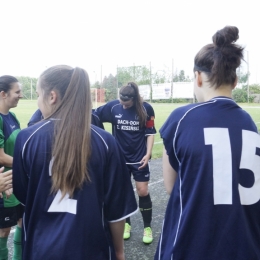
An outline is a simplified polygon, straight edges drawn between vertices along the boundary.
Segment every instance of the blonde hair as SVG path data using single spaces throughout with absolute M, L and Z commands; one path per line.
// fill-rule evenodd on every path
M 59 119 L 54 121 L 54 132 L 52 152 L 53 163 L 52 168 L 52 185 L 51 192 L 56 192 L 61 189 L 63 198 L 67 192 L 71 198 L 75 189 L 80 188 L 86 180 L 90 182 L 90 178 L 87 167 L 87 164 L 91 154 L 91 112 L 92 106 L 91 101 L 89 77 L 86 71 L 80 68 L 73 68 L 63 65 L 59 65 L 50 68 L 43 72 L 39 79 L 40 87 L 43 91 L 45 97 L 53 90 L 57 91 L 60 100 L 52 113 L 49 117 Z

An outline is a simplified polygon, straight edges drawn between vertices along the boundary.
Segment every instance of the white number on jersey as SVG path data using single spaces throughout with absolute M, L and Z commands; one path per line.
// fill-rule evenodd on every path
M 59 190 L 56 195 L 48 210 L 48 212 L 65 212 L 73 214 L 76 214 L 77 206 L 77 200 L 71 199 L 70 199 L 68 194 L 67 193 L 62 200 L 61 197 L 62 199 L 62 194 L 60 190 Z M 53 162 L 53 157 L 49 165 L 49 173 L 50 177 L 52 175 L 51 170 Z
M 229 134 L 228 128 L 205 128 L 204 131 L 205 145 L 212 145 L 213 163 L 213 190 L 214 204 L 232 204 L 232 153 Z M 256 154 L 256 148 L 260 148 L 260 135 L 254 132 L 246 130 L 242 130 L 242 148 L 240 164 L 240 169 L 246 169 L 251 170 L 254 175 L 254 179 L 255 181 L 253 186 L 249 188 L 244 187 L 239 184 L 238 188 L 240 196 L 241 205 L 250 205 L 258 202 L 260 198 L 260 156 Z

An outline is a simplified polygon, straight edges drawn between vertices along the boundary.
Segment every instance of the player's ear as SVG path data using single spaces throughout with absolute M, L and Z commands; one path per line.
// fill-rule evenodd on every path
M 50 93 L 49 98 L 49 104 L 52 105 L 56 104 L 58 100 L 58 95 L 56 91 L 52 90 Z
M 7 97 L 7 93 L 3 91 L 0 91 L 0 96 L 3 100 L 4 99 Z
M 199 87 L 203 86 L 202 85 L 202 77 L 201 72 L 197 71 L 195 71 L 195 77 L 196 85 Z

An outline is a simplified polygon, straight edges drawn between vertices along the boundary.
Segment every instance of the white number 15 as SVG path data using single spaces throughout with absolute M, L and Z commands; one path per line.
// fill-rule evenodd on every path
M 213 163 L 213 188 L 214 204 L 232 204 L 232 152 L 230 142 L 229 132 L 227 128 L 205 128 L 204 131 L 205 145 L 212 145 Z M 260 156 L 256 154 L 256 148 L 260 149 L 260 135 L 254 132 L 246 130 L 242 130 L 242 148 L 239 169 L 249 169 L 254 175 L 254 183 L 252 187 L 248 188 L 241 186 L 243 185 L 238 184 L 240 199 L 242 205 L 249 205 L 257 203 L 260 198 Z

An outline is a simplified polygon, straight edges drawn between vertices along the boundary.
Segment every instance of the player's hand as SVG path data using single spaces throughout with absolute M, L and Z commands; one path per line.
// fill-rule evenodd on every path
M 140 164 L 143 164 L 137 169 L 141 169 L 145 167 L 148 163 L 150 159 L 150 155 L 145 155 L 140 162 Z
M 3 173 L 4 169 L 4 167 L 1 167 L 0 170 L 0 192 L 2 192 L 11 188 L 12 188 L 12 170 L 7 171 Z
M 7 200 L 13 193 L 13 188 L 11 188 L 5 191 L 6 196 Z

